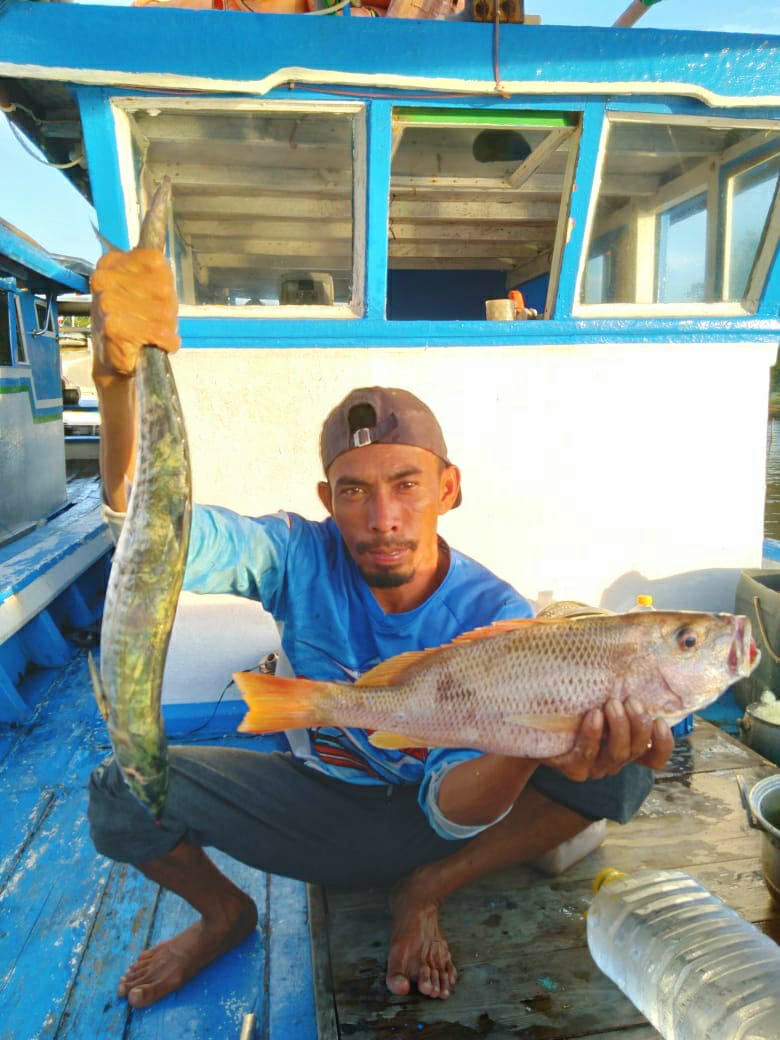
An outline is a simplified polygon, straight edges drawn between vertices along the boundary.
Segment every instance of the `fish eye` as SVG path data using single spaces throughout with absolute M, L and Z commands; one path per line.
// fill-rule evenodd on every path
M 688 627 L 684 627 L 678 631 L 676 638 L 679 649 L 684 650 L 691 650 L 695 648 L 698 642 L 698 638 L 694 630 Z

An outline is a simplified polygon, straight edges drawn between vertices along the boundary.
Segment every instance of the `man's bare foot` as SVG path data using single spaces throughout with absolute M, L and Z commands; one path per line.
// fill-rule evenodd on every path
M 388 954 L 386 982 L 388 989 L 396 995 L 407 995 L 415 982 L 419 992 L 432 998 L 448 999 L 457 980 L 457 971 L 452 961 L 447 943 L 440 930 L 438 904 L 412 895 L 410 883 L 405 883 L 394 892 L 391 901 L 394 923 Z
M 179 988 L 212 961 L 239 944 L 253 932 L 257 923 L 257 909 L 252 899 L 242 894 L 242 898 L 220 908 L 219 912 L 204 917 L 173 938 L 143 952 L 122 977 L 118 989 L 119 997 L 127 997 L 129 1005 L 143 1009 Z

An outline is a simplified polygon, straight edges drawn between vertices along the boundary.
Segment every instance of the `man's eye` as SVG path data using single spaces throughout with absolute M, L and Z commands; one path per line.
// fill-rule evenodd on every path
M 412 480 L 402 482 L 399 486 L 400 490 L 406 491 L 415 489 L 419 486 L 417 482 Z
M 341 492 L 341 496 L 354 498 L 362 494 L 363 489 L 359 487 L 355 486 L 353 487 L 348 487 L 342 488 Z

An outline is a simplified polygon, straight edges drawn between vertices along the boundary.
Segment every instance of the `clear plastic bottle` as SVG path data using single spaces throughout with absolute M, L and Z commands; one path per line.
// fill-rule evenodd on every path
M 641 612 L 654 611 L 653 599 L 652 595 L 646 594 L 640 594 L 636 596 L 636 602 L 629 612 Z
M 688 875 L 676 870 L 639 871 L 630 875 L 603 870 L 594 883 L 595 896 L 587 917 L 588 946 L 598 967 L 614 981 L 666 1040 L 780 1040 L 780 946 Z

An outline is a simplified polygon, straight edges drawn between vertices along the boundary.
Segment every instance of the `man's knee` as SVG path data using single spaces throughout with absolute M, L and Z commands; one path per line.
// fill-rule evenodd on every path
M 175 821 L 163 818 L 158 824 L 130 791 L 115 760 L 110 757 L 92 772 L 88 785 L 89 797 L 88 816 L 92 840 L 98 852 L 114 860 L 139 865 L 166 854 L 182 840 L 186 829 Z
M 558 771 L 544 767 L 537 770 L 531 782 L 540 792 L 592 821 L 604 818 L 623 824 L 627 823 L 637 812 L 654 786 L 654 773 L 650 768 L 631 763 L 615 775 L 598 780 L 579 782 L 568 780 Z

